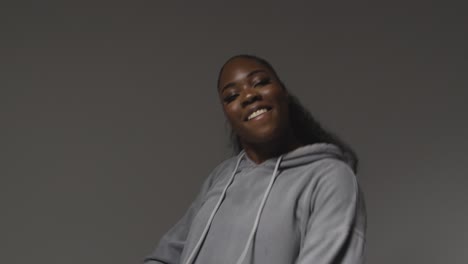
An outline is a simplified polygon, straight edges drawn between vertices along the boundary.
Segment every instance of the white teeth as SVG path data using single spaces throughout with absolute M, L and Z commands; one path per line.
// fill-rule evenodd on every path
M 248 116 L 248 120 L 249 120 L 258 116 L 268 111 L 267 109 L 263 108 L 258 110 L 257 110 Z

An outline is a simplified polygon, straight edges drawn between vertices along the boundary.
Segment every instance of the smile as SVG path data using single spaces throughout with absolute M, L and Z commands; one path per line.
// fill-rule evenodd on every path
M 262 108 L 260 109 L 259 109 L 255 111 L 248 116 L 247 121 L 259 116 L 269 111 L 270 110 L 266 108 Z

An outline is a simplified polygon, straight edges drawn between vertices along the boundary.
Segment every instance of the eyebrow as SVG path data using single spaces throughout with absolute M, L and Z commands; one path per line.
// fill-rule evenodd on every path
M 226 89 L 232 87 L 236 85 L 236 82 L 231 82 L 227 84 L 221 89 L 220 93 L 221 91 L 221 93 Z M 248 73 L 246 77 L 249 77 L 258 73 L 262 72 L 266 72 L 266 71 L 262 69 L 257 69 L 259 70 L 255 70 L 249 73 Z

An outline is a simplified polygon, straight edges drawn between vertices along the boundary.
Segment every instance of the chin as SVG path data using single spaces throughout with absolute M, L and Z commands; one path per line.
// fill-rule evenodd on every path
M 244 138 L 246 142 L 253 144 L 261 144 L 272 143 L 280 139 L 284 133 L 282 133 L 282 130 L 276 127 L 268 127 L 270 128 L 266 128 L 249 133 Z

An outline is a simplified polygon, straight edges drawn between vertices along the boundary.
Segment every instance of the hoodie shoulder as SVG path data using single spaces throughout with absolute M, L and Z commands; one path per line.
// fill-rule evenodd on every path
M 315 168 L 315 172 L 319 175 L 322 176 L 333 175 L 333 177 L 350 177 L 355 178 L 356 176 L 349 164 L 342 160 L 335 158 L 331 157 L 327 157 L 327 158 L 322 159 L 310 164 L 310 166 Z M 332 176 L 327 176 L 330 177 Z
M 320 196 L 327 197 L 333 193 L 332 197 L 339 200 L 354 200 L 359 190 L 358 184 L 356 176 L 350 166 L 345 162 L 341 160 L 332 158 L 327 158 L 316 162 L 315 168 L 313 170 L 313 178 L 318 192 L 316 194 Z
M 312 164 L 316 165 L 318 161 L 331 159 L 339 161 L 344 161 L 347 163 L 345 158 L 341 150 L 336 146 L 332 144 L 324 143 L 316 143 L 314 144 L 306 145 L 296 149 L 284 155 L 284 157 L 281 166 L 283 168 L 288 168 L 295 167 Z

